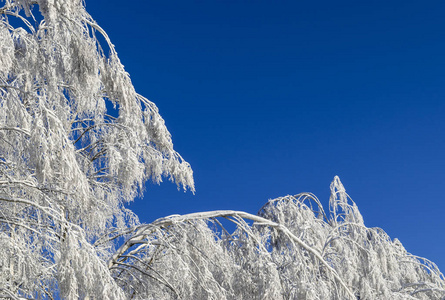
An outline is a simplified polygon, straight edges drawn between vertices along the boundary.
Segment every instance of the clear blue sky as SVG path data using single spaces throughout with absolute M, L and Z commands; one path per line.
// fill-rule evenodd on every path
M 445 117 L 445 1 L 146 1 L 86 0 L 87 10 L 109 34 L 138 92 L 156 103 L 172 135 L 176 149 L 194 168 L 197 193 L 177 191 L 176 185 L 166 182 L 158 186 L 149 183 L 144 199 L 137 199 L 132 207 L 144 223 L 170 214 L 221 209 L 234 209 L 255 213 L 268 199 L 303 192 L 315 192 L 327 209 L 329 194 L 329 184 L 335 175 L 339 175 L 348 192 L 358 205 L 368 227 L 381 227 L 393 238 L 398 237 L 409 252 L 435 261 L 441 270 L 445 272 L 445 219 Z

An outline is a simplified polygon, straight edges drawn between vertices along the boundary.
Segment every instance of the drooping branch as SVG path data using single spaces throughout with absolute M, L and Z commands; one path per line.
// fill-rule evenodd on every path
M 124 254 L 133 246 L 146 243 L 146 237 L 153 233 L 156 230 L 169 227 L 176 224 L 199 220 L 207 220 L 215 218 L 225 218 L 231 220 L 231 218 L 239 218 L 254 221 L 254 225 L 269 227 L 274 229 L 286 235 L 290 241 L 295 243 L 316 257 L 322 265 L 329 270 L 351 299 L 355 299 L 355 296 L 333 268 L 326 262 L 318 251 L 305 243 L 291 232 L 290 230 L 281 224 L 276 223 L 262 217 L 244 212 L 240 211 L 220 210 L 222 211 L 214 211 L 186 214 L 188 215 L 178 215 L 159 219 L 148 225 L 143 225 L 136 229 L 134 236 L 125 242 L 116 252 L 108 264 L 109 269 L 113 268 L 115 264 L 119 264 L 122 259 L 126 259 Z
M 109 238 L 103 236 L 104 240 L 130 235 L 108 262 L 109 269 L 114 270 L 118 265 L 120 272 L 113 275 L 127 292 L 140 297 L 176 298 L 171 294 L 165 292 L 159 282 L 167 280 L 180 297 L 209 297 L 215 293 L 223 297 L 249 297 L 250 293 L 271 295 L 273 299 L 288 298 L 321 299 L 357 299 L 361 298 L 428 299 L 445 296 L 445 282 L 443 276 L 434 264 L 409 254 L 397 240 L 392 241 L 382 229 L 366 227 L 356 205 L 347 195 L 339 179 L 335 178 L 331 191 L 331 214 L 326 216 L 320 202 L 314 195 L 305 193 L 273 199 L 261 208 L 258 215 L 237 211 L 223 210 L 171 216 L 159 219 L 150 224 L 142 225 L 125 232 L 110 234 Z M 144 282 L 145 287 L 125 284 L 134 280 Z M 235 224 L 235 231 L 227 230 L 232 227 L 221 223 L 227 220 Z M 177 280 L 184 277 L 190 278 L 185 282 Z

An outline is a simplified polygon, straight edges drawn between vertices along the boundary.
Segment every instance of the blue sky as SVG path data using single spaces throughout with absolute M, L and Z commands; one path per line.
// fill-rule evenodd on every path
M 128 4 L 114 0 L 86 0 L 87 10 L 109 34 L 138 92 L 156 103 L 173 137 L 175 148 L 193 166 L 197 190 L 195 195 L 177 190 L 174 184 L 165 182 L 159 186 L 148 184 L 144 199 L 137 199 L 132 206 L 144 223 L 171 214 L 220 209 L 233 209 L 255 213 L 268 199 L 303 192 L 315 192 L 327 209 L 329 194 L 329 184 L 335 175 L 339 175 L 347 191 L 358 205 L 368 227 L 381 227 L 393 238 L 398 237 L 409 252 L 433 260 L 444 272 L 445 216 L 445 134 L 445 72 L 445 1 L 134 1 Z

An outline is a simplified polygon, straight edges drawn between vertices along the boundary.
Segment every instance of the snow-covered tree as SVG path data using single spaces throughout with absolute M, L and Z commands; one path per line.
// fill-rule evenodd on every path
M 0 14 L 0 299 L 324 299 L 445 299 L 445 278 L 432 262 L 409 254 L 397 239 L 391 240 L 382 229 L 366 227 L 358 209 L 337 177 L 332 182 L 328 214 L 314 195 L 306 193 L 269 200 L 256 215 L 237 211 L 218 211 L 169 216 L 148 224 L 140 224 L 135 214 L 124 206 L 140 194 L 147 179 L 158 183 L 165 176 L 183 188 L 194 190 L 191 167 L 173 149 L 171 138 L 154 104 L 136 93 L 106 33 L 87 13 L 81 0 L 3 0 Z
M 172 216 L 160 219 L 148 225 L 141 225 L 133 229 L 133 236 L 118 249 L 109 263 L 109 269 L 126 294 L 135 299 L 334 299 L 445 299 L 445 279 L 433 262 L 409 254 L 397 239 L 392 240 L 381 228 L 367 228 L 355 203 L 350 199 L 337 176 L 331 184 L 330 210 L 328 215 L 315 195 L 306 193 L 269 200 L 256 215 L 235 211 L 216 211 Z M 225 228 L 223 220 L 235 223 L 237 229 L 230 233 Z
M 138 224 L 136 216 L 123 206 L 142 191 L 145 182 L 149 179 L 159 183 L 165 175 L 180 186 L 194 190 L 191 167 L 173 149 L 171 138 L 155 105 L 136 93 L 132 84 L 106 34 L 87 13 L 81 0 L 42 0 L 36 1 L 20 0 L 14 1 L 6 0 L 0 10 L 0 264 L 0 295 L 4 297 L 24 296 L 53 298 L 57 294 L 66 299 L 91 298 L 124 299 L 124 294 L 111 276 L 104 262 L 112 249 L 109 243 L 93 248 L 92 243 L 107 232 Z M 105 45 L 101 45 L 97 39 L 105 40 Z

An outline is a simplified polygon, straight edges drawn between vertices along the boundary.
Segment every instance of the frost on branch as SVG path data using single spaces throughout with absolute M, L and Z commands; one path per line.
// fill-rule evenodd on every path
M 192 171 L 188 163 L 174 150 L 170 135 L 155 105 L 136 93 L 128 75 L 121 64 L 113 45 L 104 31 L 87 13 L 81 0 L 2 0 L 0 10 L 0 265 L 0 294 L 33 297 L 52 297 L 60 289 L 60 297 L 70 299 L 93 297 L 89 288 L 80 290 L 93 284 L 92 278 L 100 278 L 103 286 L 96 286 L 96 290 L 115 285 L 104 262 L 110 254 L 112 243 L 93 249 L 90 245 L 103 234 L 115 228 L 120 229 L 137 224 L 137 217 L 123 205 L 142 192 L 147 179 L 159 183 L 164 176 L 176 182 L 179 188 L 194 190 Z M 119 287 L 104 289 L 103 298 L 119 298 Z M 95 265 L 88 270 L 90 279 L 82 279 L 81 269 L 90 264 Z M 75 238 L 80 245 L 65 251 Z
M 339 179 L 337 176 L 331 185 L 330 213 L 327 217 L 319 200 L 312 194 L 305 193 L 271 200 L 263 206 L 257 215 L 236 211 L 217 211 L 171 216 L 134 229 L 132 238 L 126 241 L 109 262 L 109 267 L 116 281 L 131 299 L 251 299 L 255 296 L 259 299 L 441 299 L 445 296 L 445 284 L 444 277 L 432 262 L 412 255 L 406 251 L 397 239 L 391 240 L 382 229 L 366 227 L 356 205 L 349 197 Z M 227 221 L 233 222 L 237 228 L 232 232 L 228 231 Z

